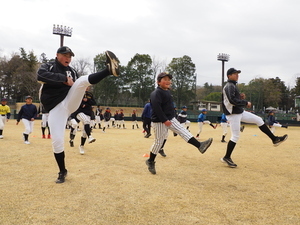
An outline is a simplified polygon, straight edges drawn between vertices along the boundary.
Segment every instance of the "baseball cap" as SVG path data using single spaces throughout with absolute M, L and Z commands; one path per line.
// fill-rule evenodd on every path
M 187 106 L 183 106 L 182 109 L 187 108 Z
M 2 98 L 1 101 L 7 101 L 7 99 L 6 98 Z
M 163 77 L 168 76 L 169 76 L 170 79 L 172 79 L 172 75 L 165 72 L 161 73 L 157 76 L 157 81 L 160 81 Z
M 207 109 L 203 109 L 200 111 L 205 112 L 207 111 Z
M 235 68 L 231 68 L 227 70 L 227 75 L 230 75 L 236 73 L 241 73 L 241 70 L 236 70 Z
M 66 46 L 64 46 L 60 47 L 57 51 L 57 53 L 63 54 L 70 53 L 71 53 L 72 56 L 76 56 L 75 55 L 70 48 Z
M 30 98 L 33 99 L 32 96 L 27 96 L 26 95 L 25 100 Z

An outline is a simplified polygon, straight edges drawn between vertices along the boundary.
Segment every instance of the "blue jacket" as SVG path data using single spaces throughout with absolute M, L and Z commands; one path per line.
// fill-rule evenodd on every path
M 147 118 L 151 118 L 152 110 L 151 104 L 149 103 L 147 103 L 144 107 L 144 109 L 142 113 L 142 119 Z
M 22 106 L 18 114 L 17 122 L 18 122 L 22 119 L 26 119 L 30 121 L 32 118 L 36 118 L 37 114 L 37 107 L 33 104 L 26 104 Z
M 197 121 L 198 122 L 204 122 L 202 121 L 206 120 L 206 115 L 202 113 L 200 114 L 199 115 Z

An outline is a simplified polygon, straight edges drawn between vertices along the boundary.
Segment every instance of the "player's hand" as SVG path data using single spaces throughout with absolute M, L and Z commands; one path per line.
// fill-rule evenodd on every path
M 66 84 L 64 85 L 72 86 L 74 83 L 73 79 L 71 78 L 73 77 L 67 77 L 67 81 L 62 83 Z
M 247 96 L 243 93 L 241 93 L 240 96 L 240 98 L 244 100 L 246 97 Z
M 248 102 L 246 106 L 247 108 L 251 108 L 252 104 L 251 102 Z
M 165 125 L 169 127 L 170 125 L 171 127 L 172 122 L 168 120 L 164 122 Z

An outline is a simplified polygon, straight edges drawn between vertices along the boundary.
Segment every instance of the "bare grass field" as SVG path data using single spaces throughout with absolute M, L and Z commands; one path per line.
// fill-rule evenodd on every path
M 126 122 L 127 129 L 107 129 L 106 134 L 97 128 L 92 132 L 97 142 L 85 145 L 86 155 L 80 155 L 78 148 L 81 132 L 77 134 L 74 148 L 68 146 L 69 130 L 66 130 L 65 137 L 66 166 L 68 170 L 68 176 L 64 184 L 56 184 L 58 169 L 54 159 L 50 140 L 41 138 L 40 121 L 36 121 L 34 131 L 29 137 L 30 145 L 25 145 L 22 140 L 23 124 L 15 125 L 15 120 L 10 120 L 5 126 L 4 139 L 0 139 L 0 177 L 1 200 L 0 205 L 0 224 L 8 225 L 33 224 L 83 225 L 96 224 L 110 225 L 123 224 L 154 225 L 220 224 L 300 224 L 300 191 L 299 156 L 300 148 L 299 135 L 300 127 L 277 128 L 276 135 L 289 134 L 288 140 L 275 148 L 271 142 L 255 125 L 247 125 L 232 155 L 234 162 L 238 164 L 238 168 L 229 168 L 219 160 L 225 154 L 226 144 L 220 142 L 222 134 L 221 126 L 215 130 L 208 126 L 204 126 L 201 136 L 201 141 L 213 136 L 214 142 L 203 156 L 198 150 L 178 136 L 174 138 L 171 131 L 165 147 L 166 158 L 157 155 L 156 164 L 157 175 L 152 175 L 148 170 L 143 155 L 148 154 L 154 135 L 147 139 L 143 137 L 142 129 L 132 129 L 131 122 Z M 195 136 L 197 130 L 197 123 L 192 123 L 190 129 Z M 230 132 L 225 139 L 229 141 Z M 142 127 L 141 121 L 138 126 Z

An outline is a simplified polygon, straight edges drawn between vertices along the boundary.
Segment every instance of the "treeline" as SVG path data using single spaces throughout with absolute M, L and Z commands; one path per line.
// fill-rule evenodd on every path
M 126 106 L 143 107 L 149 96 L 156 86 L 155 78 L 159 72 L 166 71 L 174 75 L 172 87 L 173 98 L 178 108 L 184 105 L 191 105 L 191 102 L 198 102 L 203 100 L 220 102 L 221 98 L 221 86 L 212 85 L 207 82 L 202 86 L 196 86 L 196 69 L 191 57 L 185 55 L 179 58 L 173 58 L 170 63 L 159 60 L 146 54 L 135 54 L 126 65 L 120 64 L 121 76 L 117 78 L 113 77 L 108 77 L 96 85 L 92 88 L 97 103 L 101 105 L 119 105 Z M 19 52 L 7 57 L 0 57 L 0 97 L 4 97 L 18 102 L 24 100 L 24 96 L 32 95 L 37 102 L 40 85 L 36 79 L 36 72 L 41 63 L 47 62 L 55 59 L 48 59 L 44 53 L 38 58 L 33 51 L 26 52 L 22 47 Z M 300 77 L 296 79 L 296 86 L 290 90 L 279 77 L 267 79 L 257 78 L 252 80 L 247 84 L 239 84 L 240 90 L 246 94 L 248 100 L 250 100 L 254 106 L 254 111 L 259 111 L 269 106 L 278 107 L 283 110 L 287 110 L 294 109 L 294 97 L 300 95 Z M 77 70 L 80 75 L 83 75 L 95 72 L 105 68 L 105 55 L 104 52 L 95 56 L 92 63 L 85 59 L 74 58 L 71 65 Z

